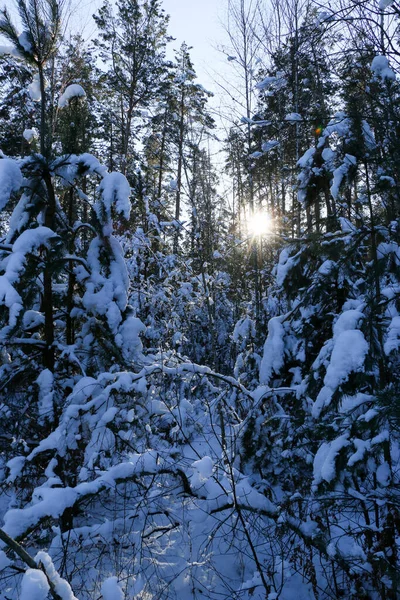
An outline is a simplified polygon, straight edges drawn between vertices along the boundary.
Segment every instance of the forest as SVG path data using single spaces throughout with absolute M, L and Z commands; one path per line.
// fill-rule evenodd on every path
M 93 16 L 96 34 L 88 40 L 68 27 L 70 4 L 65 0 L 15 0 L 0 11 L 0 524 L 0 600 L 397 600 L 400 594 L 400 0 L 227 0 L 224 41 L 219 48 L 227 67 L 215 83 L 227 101 L 218 112 L 211 92 L 199 81 L 188 40 L 173 52 L 168 17 L 161 0 L 106 0 Z

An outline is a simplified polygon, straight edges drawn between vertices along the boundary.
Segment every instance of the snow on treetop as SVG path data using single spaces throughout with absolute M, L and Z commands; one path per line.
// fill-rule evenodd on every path
M 270 151 L 280 145 L 280 142 L 276 140 L 271 140 L 264 142 L 262 145 L 262 151 L 265 153 Z
M 359 310 L 355 309 L 349 309 L 342 313 L 334 324 L 333 327 L 333 334 L 336 339 L 342 332 L 347 331 L 354 330 L 358 328 L 365 317 L 363 313 Z
M 330 189 L 332 195 L 335 200 L 337 200 L 339 195 L 340 187 L 343 180 L 348 173 L 350 169 L 356 165 L 357 160 L 354 156 L 346 153 L 343 162 L 338 168 L 334 170 L 333 175 L 333 182 Z
M 31 128 L 33 129 L 25 129 L 23 133 L 23 136 L 25 140 L 29 143 L 33 142 L 31 141 L 38 138 L 39 137 L 39 133 L 37 129 L 35 128 Z
M 313 147 L 307 150 L 302 157 L 298 160 L 297 164 L 299 167 L 304 168 L 312 164 L 312 160 L 314 156 L 315 152 L 315 148 Z
M 12 249 L 14 253 L 20 253 L 25 254 L 29 253 L 43 245 L 47 246 L 50 239 L 58 237 L 53 230 L 47 227 L 41 226 L 24 231 L 15 242 Z
M 59 237 L 51 229 L 43 226 L 36 227 L 38 228 L 25 230 L 18 238 L 12 246 L 12 254 L 5 260 L 6 266 L 5 277 L 12 286 L 18 279 L 25 266 L 26 260 L 26 255 L 36 250 L 41 246 L 49 247 L 49 240 Z
M 35 102 L 40 102 L 41 100 L 41 93 L 39 76 L 37 73 L 33 78 L 32 83 L 28 86 L 28 90 L 32 100 Z
M 393 80 L 395 79 L 395 74 L 389 66 L 388 59 L 384 56 L 379 55 L 374 57 L 371 66 L 371 70 L 376 77 L 381 77 L 382 79 Z
M 19 167 L 15 161 L 11 159 L 0 159 L 0 211 L 4 208 L 13 192 L 17 192 L 20 188 L 22 184 L 22 175 Z
M 105 175 L 98 188 L 102 201 L 96 203 L 95 208 L 96 213 L 99 219 L 103 222 L 103 217 L 102 210 L 104 210 L 108 221 L 111 217 L 111 207 L 115 202 L 115 207 L 118 214 L 122 214 L 127 219 L 129 219 L 130 209 L 131 208 L 129 199 L 131 191 L 129 184 L 126 178 L 122 173 L 117 172 L 113 172 Z
M 286 84 L 286 79 L 283 72 L 278 71 L 275 76 L 266 76 L 263 80 L 256 84 L 256 89 L 261 90 L 268 89 L 272 87 L 279 89 Z
M 346 382 L 352 372 L 361 372 L 364 368 L 364 364 L 369 348 L 363 334 L 358 328 L 364 318 L 364 314 L 360 310 L 350 309 L 341 314 L 333 326 L 333 340 L 330 340 L 322 349 L 314 364 L 314 368 L 318 368 L 318 365 L 324 360 L 325 354 L 331 350 L 330 360 L 326 370 L 326 374 L 324 380 L 324 386 L 320 391 L 311 411 L 314 418 L 318 418 L 324 408 L 330 404 L 334 393 L 342 383 Z
M 66 87 L 64 92 L 59 99 L 58 104 L 58 108 L 63 108 L 67 106 L 72 98 L 81 97 L 85 97 L 86 93 L 82 86 L 78 84 L 72 84 Z
M 303 120 L 300 114 L 298 113 L 290 113 L 285 116 L 285 120 L 291 122 L 299 122 Z
M 273 373 L 278 373 L 284 362 L 284 353 L 285 349 L 284 340 L 284 327 L 282 324 L 283 317 L 272 317 L 268 324 L 268 336 L 264 345 L 264 351 L 260 367 L 260 383 L 267 385 Z
M 323 442 L 315 455 L 313 467 L 313 485 L 314 487 L 323 481 L 330 482 L 336 477 L 336 459 L 339 453 L 342 449 L 350 444 L 348 440 L 349 435 L 347 431 L 346 433 L 340 436 L 331 442 Z

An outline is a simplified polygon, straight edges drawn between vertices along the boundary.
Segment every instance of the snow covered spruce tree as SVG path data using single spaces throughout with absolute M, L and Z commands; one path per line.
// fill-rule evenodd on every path
M 0 600 L 132 600 L 199 600 L 328 600 L 394 600 L 399 595 L 398 574 L 399 501 L 398 496 L 399 234 L 398 83 L 389 58 L 369 43 L 340 62 L 342 84 L 334 99 L 341 108 L 328 119 L 331 84 L 325 47 L 318 36 L 325 21 L 309 10 L 299 39 L 283 47 L 264 87 L 265 105 L 276 109 L 272 131 L 250 137 L 251 148 L 261 142 L 269 172 L 259 171 L 250 186 L 245 137 L 231 135 L 231 166 L 242 203 L 267 204 L 283 222 L 291 207 L 296 221 L 284 231 L 300 233 L 281 252 L 263 305 L 270 318 L 262 359 L 258 353 L 250 283 L 245 281 L 248 262 L 230 259 L 225 224 L 218 223 L 210 155 L 198 145 L 211 124 L 205 104 L 208 95 L 195 81 L 187 46 L 182 48 L 180 73 L 164 63 L 167 20 L 158 1 L 121 1 L 115 18 L 107 4 L 99 11 L 100 51 L 113 58 L 106 78 L 111 110 L 101 112 L 103 138 L 97 145 L 111 173 L 89 152 L 95 100 L 91 84 L 91 61 L 85 52 L 68 52 L 82 71 L 79 82 L 72 66 L 64 68 L 66 86 L 48 75 L 64 72 L 57 67 L 61 7 L 53 0 L 18 1 L 23 31 L 18 32 L 5 11 L 0 26 L 12 45 L 4 73 L 20 77 L 21 97 L 29 93 L 29 130 L 19 132 L 25 144 L 19 157 L 14 118 L 7 154 L 0 157 L 1 240 L 0 245 Z M 180 221 L 184 197 L 192 209 L 186 253 L 173 225 L 161 223 L 171 207 Z M 148 143 L 136 145 L 135 134 L 146 131 L 144 109 L 157 111 Z M 132 203 L 138 209 L 136 234 L 124 234 Z M 238 352 L 233 378 L 230 374 L 229 331 Z M 189 361 L 180 352 L 217 366 L 220 373 Z M 289 184 L 297 160 L 299 172 L 297 198 Z M 279 72 L 283 70 L 291 92 L 285 97 Z M 172 232 L 170 242 L 163 240 L 164 226 Z M 224 263 L 233 278 L 217 270 Z M 115 163 L 126 173 L 112 172 Z M 320 113 L 324 122 L 315 129 Z
M 275 316 L 271 319 L 260 370 L 260 382 L 271 387 L 289 386 L 293 393 L 279 397 L 279 404 L 262 403 L 251 416 L 242 439 L 245 463 L 260 474 L 260 487 L 268 481 L 272 494 L 297 518 L 308 519 L 314 530 L 311 545 L 297 537 L 288 556 L 290 566 L 301 571 L 311 580 L 315 597 L 331 597 L 396 599 L 399 593 L 398 575 L 399 571 L 398 544 L 400 508 L 398 496 L 399 441 L 398 430 L 398 246 L 398 162 L 392 162 L 398 151 L 398 140 L 393 139 L 400 120 L 398 109 L 398 82 L 387 58 L 364 48 L 359 57 L 347 56 L 345 62 L 355 60 L 344 76 L 342 110 L 337 112 L 299 162 L 298 198 L 304 207 L 325 202 L 327 187 L 331 196 L 319 228 L 283 249 L 275 272 L 275 285 L 270 291 L 270 308 L 275 307 Z
M 41 151 L 22 159 L 1 158 L 1 204 L 5 214 L 1 258 L 1 439 L 5 442 L 1 456 L 1 516 L 0 593 L 3 599 L 75 599 L 71 587 L 80 600 L 161 597 L 168 599 L 194 600 L 199 597 L 261 599 L 295 585 L 307 594 L 311 584 L 284 568 L 274 530 L 275 521 L 299 531 L 302 522 L 288 517 L 268 498 L 269 490 L 255 490 L 253 476 L 242 473 L 238 439 L 251 409 L 271 393 L 265 386 L 251 392 L 235 379 L 189 362 L 172 352 L 143 353 L 139 336 L 144 327 L 128 304 L 128 280 L 121 248 L 113 234 L 112 217 L 128 218 L 130 188 L 123 174 L 109 172 L 91 155 L 58 155 L 50 137 L 53 129 L 44 124 L 47 112 L 40 111 L 43 120 L 38 122 Z M 28 33 L 20 37 L 7 19 L 8 37 L 22 56 L 38 53 L 28 5 L 24 26 Z M 85 91 L 78 83 L 71 83 L 57 100 L 61 111 L 68 102 L 85 102 Z M 41 41 L 55 29 L 43 3 L 35 15 Z M 98 184 L 93 198 L 80 187 L 82 178 Z M 189 285 L 182 283 L 176 302 L 188 296 Z M 73 203 L 72 214 L 62 210 L 66 195 Z M 38 102 L 46 103 L 45 72 Z M 85 204 L 89 220 L 83 221 Z
M 5 12 L 0 25 L 12 44 L 10 51 L 32 64 L 34 72 L 30 93 L 41 109 L 37 125 L 40 151 L 21 159 L 1 157 L 0 197 L 3 233 L 0 250 L 1 384 L 0 431 L 2 446 L 1 459 L 0 598 L 4 599 L 40 599 L 75 600 L 74 592 L 84 600 L 102 595 L 104 600 L 151 595 L 192 600 L 200 594 L 212 597 L 229 597 L 237 591 L 246 599 L 255 585 L 262 589 L 261 597 L 275 587 L 261 569 L 263 530 L 253 515 L 265 522 L 269 517 L 276 518 L 277 510 L 234 466 L 236 430 L 254 396 L 233 379 L 169 354 L 143 355 L 139 335 L 144 327 L 127 304 L 129 283 L 121 247 L 113 235 L 112 214 L 128 219 L 130 187 L 123 174 L 107 171 L 93 155 L 85 154 L 58 154 L 53 139 L 55 110 L 46 92 L 46 67 L 56 51 L 60 19 L 59 6 L 52 0 L 25 4 L 20 0 L 19 7 L 24 32 L 20 35 Z M 85 102 L 85 90 L 76 82 L 64 89 L 58 101 L 59 110 Z M 94 198 L 84 191 L 81 183 L 97 181 Z
M 21 506 L 25 504 L 35 485 L 43 476 L 43 464 L 32 465 L 25 471 L 20 460 L 12 457 L 35 447 L 57 426 L 65 408 L 65 401 L 75 384 L 83 377 L 132 360 L 140 350 L 139 332 L 142 326 L 127 309 L 128 279 L 121 247 L 112 234 L 112 213 L 127 220 L 130 212 L 130 187 L 122 173 L 108 173 L 92 155 L 57 155 L 52 144 L 53 124 L 49 123 L 48 99 L 46 93 L 46 65 L 56 55 L 61 19 L 59 3 L 54 0 L 26 3 L 22 0 L 17 4 L 23 28 L 20 35 L 6 10 L 2 14 L 0 29 L 12 44 L 4 51 L 29 64 L 34 72 L 29 90 L 32 100 L 40 104 L 40 117 L 37 125 L 40 151 L 21 159 L 2 157 L 0 161 L 0 205 L 2 212 L 2 228 L 0 290 L 1 329 L 0 338 L 2 363 L 0 369 L 1 409 L 2 473 L 7 462 L 11 479 L 3 483 L 2 514 L 8 505 Z M 58 102 L 59 110 L 85 98 L 85 92 L 79 84 L 73 84 L 65 88 Z M 41 562 L 46 575 L 38 575 L 38 585 L 50 586 L 53 593 L 58 580 L 50 574 L 52 567 L 42 556 L 37 562 Z M 58 463 L 60 481 L 67 485 L 76 477 L 75 464 L 73 460 L 68 464 Z M 98 181 L 94 199 L 89 198 L 79 187 L 83 177 Z M 75 221 L 62 209 L 66 194 L 75 204 Z M 67 516 L 62 514 L 59 526 L 64 529 Z M 79 219 L 84 213 L 90 217 L 87 223 Z M 28 575 L 21 589 L 29 589 Z M 12 481 L 13 493 L 6 494 Z

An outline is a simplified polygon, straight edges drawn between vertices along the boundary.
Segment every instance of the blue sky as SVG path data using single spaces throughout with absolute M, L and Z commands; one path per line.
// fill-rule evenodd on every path
M 210 74 L 224 59 L 215 47 L 223 40 L 225 35 L 222 24 L 226 13 L 227 0 L 164 0 L 163 4 L 164 10 L 171 16 L 169 33 L 178 39 L 173 44 L 176 48 L 184 41 L 194 49 L 190 52 L 200 81 L 207 89 L 214 85 Z
M 192 47 L 191 56 L 200 81 L 208 90 L 214 85 L 210 73 L 226 66 L 226 60 L 216 48 L 224 39 L 225 35 L 222 23 L 226 21 L 227 5 L 228 0 L 163 0 L 162 4 L 166 13 L 170 15 L 169 34 L 178 39 L 171 44 L 172 48 L 178 48 L 183 41 Z M 96 36 L 96 28 L 91 16 L 102 4 L 104 0 L 72 0 L 71 5 L 74 13 L 69 24 L 70 28 L 83 30 L 85 39 Z

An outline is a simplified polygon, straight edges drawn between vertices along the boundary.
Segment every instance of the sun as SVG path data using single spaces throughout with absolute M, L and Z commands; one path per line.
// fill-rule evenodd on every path
M 258 211 L 248 216 L 247 221 L 247 228 L 249 233 L 253 236 L 261 236 L 272 232 L 272 219 L 270 214 L 265 211 Z

